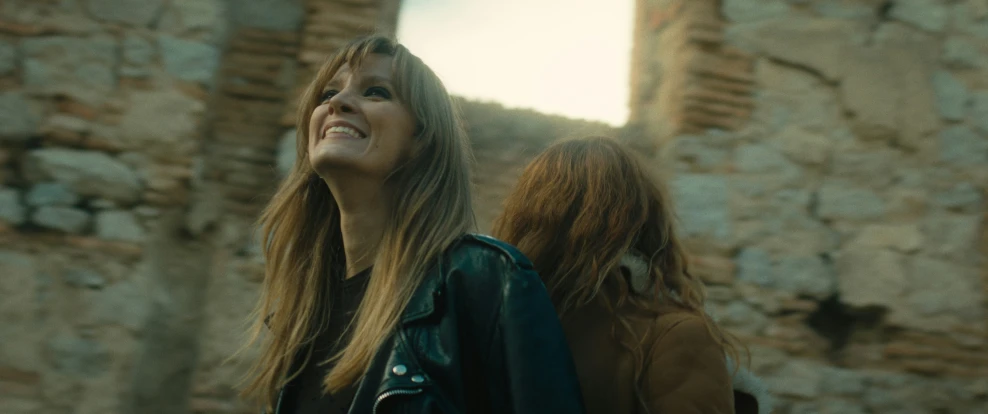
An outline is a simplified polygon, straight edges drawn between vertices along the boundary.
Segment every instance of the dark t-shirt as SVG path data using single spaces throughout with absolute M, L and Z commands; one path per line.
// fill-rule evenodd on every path
M 290 414 L 346 414 L 354 396 L 356 384 L 332 395 L 324 394 L 324 379 L 334 364 L 320 364 L 339 351 L 349 342 L 347 337 L 340 340 L 347 326 L 351 321 L 365 293 L 369 279 L 370 268 L 352 277 L 343 281 L 341 289 L 333 293 L 329 322 L 318 335 L 313 346 L 312 356 L 300 374 L 286 388 L 283 398 L 281 413 Z

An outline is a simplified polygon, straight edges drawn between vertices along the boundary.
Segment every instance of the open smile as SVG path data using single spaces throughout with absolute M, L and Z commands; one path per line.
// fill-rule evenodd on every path
M 326 139 L 330 137 L 348 139 L 362 139 L 366 138 L 366 134 L 356 127 L 343 121 L 334 121 L 325 126 L 323 130 L 320 139 Z

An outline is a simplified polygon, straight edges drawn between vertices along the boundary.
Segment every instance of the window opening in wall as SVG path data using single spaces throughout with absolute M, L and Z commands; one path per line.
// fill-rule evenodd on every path
M 404 0 L 401 7 L 397 35 L 399 40 L 430 65 L 444 81 L 451 93 L 472 99 L 498 102 L 508 107 L 529 108 L 545 113 L 605 122 L 617 126 L 624 125 L 628 116 L 629 84 L 634 8 L 634 1 L 561 0 Z

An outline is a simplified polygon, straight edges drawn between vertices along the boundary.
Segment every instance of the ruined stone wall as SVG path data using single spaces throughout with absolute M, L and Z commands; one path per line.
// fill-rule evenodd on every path
M 695 71 L 669 73 L 668 67 L 687 53 L 715 53 L 726 49 L 751 61 L 751 66 L 724 66 L 719 78 L 750 78 L 750 113 L 734 125 L 691 124 L 685 115 L 696 110 L 687 99 L 672 99 L 636 109 L 637 121 L 655 134 L 646 138 L 668 143 L 654 159 L 675 174 L 673 186 L 684 229 L 710 291 L 710 311 L 752 348 L 753 366 L 780 400 L 777 413 L 960 413 L 988 411 L 988 323 L 986 319 L 988 228 L 985 198 L 988 182 L 988 1 L 876 1 L 690 0 L 641 2 L 640 9 L 673 21 L 644 29 L 644 43 L 678 42 L 678 47 L 638 58 L 661 69 L 653 90 L 681 97 L 699 81 Z M 694 40 L 694 19 L 720 21 L 720 34 L 701 41 Z

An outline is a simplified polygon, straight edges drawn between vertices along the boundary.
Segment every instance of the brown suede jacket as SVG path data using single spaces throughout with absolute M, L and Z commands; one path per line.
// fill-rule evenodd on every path
M 612 317 L 600 303 L 592 303 L 564 316 L 562 322 L 575 362 L 588 414 L 629 414 L 633 413 L 668 414 L 766 414 L 771 412 L 768 394 L 759 380 L 743 368 L 737 371 L 705 326 L 702 317 L 674 308 L 660 314 L 658 318 L 629 311 L 632 329 L 638 338 L 644 337 L 644 360 L 636 361 L 634 356 L 616 340 L 612 333 L 614 322 Z M 618 329 L 625 341 L 633 341 L 626 330 Z M 641 369 L 640 380 L 635 382 L 635 366 Z M 635 394 L 636 387 L 641 390 L 641 401 Z

